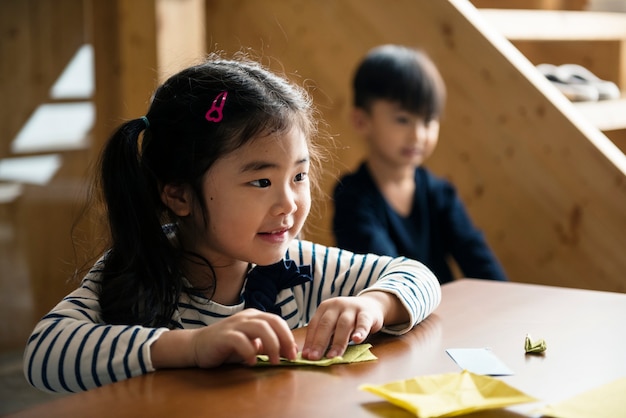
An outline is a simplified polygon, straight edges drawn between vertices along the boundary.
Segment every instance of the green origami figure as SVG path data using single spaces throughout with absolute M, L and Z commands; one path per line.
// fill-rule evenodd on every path
M 527 334 L 525 340 L 525 349 L 526 353 L 537 354 L 542 353 L 546 351 L 547 347 L 546 341 L 542 339 L 532 342 L 530 335 Z

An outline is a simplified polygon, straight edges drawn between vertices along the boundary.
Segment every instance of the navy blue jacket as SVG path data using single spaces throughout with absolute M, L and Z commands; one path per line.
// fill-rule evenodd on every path
M 411 214 L 407 217 L 403 217 L 393 210 L 376 186 L 364 162 L 356 172 L 344 176 L 335 187 L 334 194 L 335 212 L 333 222 L 333 228 L 337 246 L 358 253 L 370 253 L 393 256 L 405 256 L 422 262 L 434 272 L 442 285 L 455 279 L 447 260 L 452 257 L 465 277 L 496 280 L 507 280 L 505 273 L 480 231 L 473 224 L 453 185 L 422 168 L 417 168 L 415 174 L 416 187 Z

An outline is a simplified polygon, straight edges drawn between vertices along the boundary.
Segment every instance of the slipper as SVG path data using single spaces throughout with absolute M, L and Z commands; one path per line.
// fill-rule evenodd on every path
M 595 87 L 598 91 L 600 100 L 620 99 L 621 94 L 619 89 L 615 83 L 601 79 L 586 68 L 580 65 L 574 64 L 564 64 L 559 66 L 557 70 L 561 80 L 569 84 L 576 85 L 589 85 Z
M 572 84 L 563 79 L 560 68 L 552 64 L 543 63 L 536 66 L 537 69 L 559 90 L 571 101 L 595 101 L 599 100 L 600 95 L 598 90 L 595 85 L 579 83 Z

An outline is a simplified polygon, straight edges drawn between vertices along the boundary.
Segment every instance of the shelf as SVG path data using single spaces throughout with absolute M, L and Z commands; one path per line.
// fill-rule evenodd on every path
M 604 42 L 608 45 L 623 45 L 619 50 L 625 50 L 626 38 L 626 13 L 561 10 L 521 9 L 503 9 L 479 8 L 480 13 L 489 25 L 518 47 L 534 64 L 545 62 L 574 62 L 571 58 L 576 49 L 565 42 L 574 41 L 581 47 L 582 51 L 587 50 L 585 59 L 596 65 L 596 69 L 603 69 L 605 78 L 613 80 L 621 84 L 626 78 L 621 75 L 621 58 L 615 56 L 614 49 L 595 47 L 595 42 Z M 593 102 L 573 102 L 575 108 L 596 127 L 604 132 L 626 129 L 626 95 L 622 99 Z M 618 74 L 611 74 L 607 68 L 613 68 L 614 64 L 618 66 Z M 594 55 L 589 53 L 589 48 L 598 53 Z
M 626 98 L 615 100 L 611 100 L 592 102 L 578 102 L 572 104 L 595 126 L 602 131 L 608 131 L 622 129 L 626 129 Z
M 478 9 L 483 17 L 506 38 L 510 40 L 586 40 L 595 41 L 618 40 L 626 40 L 626 14 L 622 13 L 578 11 L 536 10 L 518 9 Z

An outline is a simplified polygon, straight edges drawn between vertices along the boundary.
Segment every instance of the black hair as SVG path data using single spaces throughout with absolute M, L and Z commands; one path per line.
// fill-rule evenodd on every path
M 404 109 L 412 113 L 423 116 L 427 121 L 440 118 L 444 108 L 446 92 L 444 83 L 435 65 L 425 52 L 417 49 L 399 45 L 383 45 L 374 48 L 369 51 L 357 68 L 353 80 L 354 106 L 369 111 L 373 101 L 383 99 L 398 103 Z
M 208 261 L 196 254 L 186 252 L 175 239 L 177 216 L 161 201 L 161 191 L 165 184 L 190 185 L 194 198 L 206 212 L 201 186 L 203 175 L 216 161 L 259 135 L 275 132 L 284 132 L 294 127 L 300 128 L 308 139 L 312 163 L 315 163 L 316 151 L 309 139 L 317 133 L 311 98 L 304 90 L 241 54 L 227 60 L 213 53 L 205 62 L 186 69 L 172 76 L 155 91 L 147 115 L 122 124 L 108 141 L 101 155 L 99 170 L 99 182 L 107 211 L 111 243 L 103 263 L 100 302 L 104 322 L 116 324 L 137 324 L 149 326 L 168 326 L 181 293 L 192 290 L 184 285 L 183 259 L 205 264 L 210 275 L 214 272 Z M 207 121 L 207 113 L 223 91 L 228 93 L 221 112 L 223 117 L 218 123 Z

